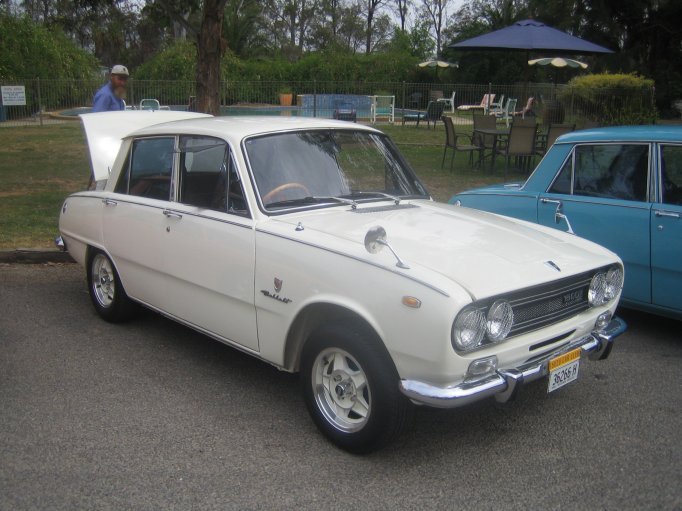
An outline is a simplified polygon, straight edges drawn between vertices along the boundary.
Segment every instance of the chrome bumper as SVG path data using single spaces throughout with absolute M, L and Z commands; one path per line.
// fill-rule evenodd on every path
M 529 360 L 515 368 L 499 369 L 491 375 L 449 387 L 441 387 L 414 380 L 401 380 L 400 391 L 416 403 L 439 408 L 453 408 L 463 406 L 490 397 L 494 396 L 498 402 L 506 402 L 514 398 L 523 384 L 543 377 L 548 374 L 548 364 L 550 359 L 577 348 L 581 348 L 583 353 L 587 353 L 591 360 L 605 360 L 609 355 L 615 338 L 624 332 L 627 327 L 625 322 L 615 316 L 604 329 L 573 341 L 550 352 Z

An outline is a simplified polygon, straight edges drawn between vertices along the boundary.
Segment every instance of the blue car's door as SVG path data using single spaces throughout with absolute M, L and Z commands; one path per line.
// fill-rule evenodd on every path
M 653 205 L 651 214 L 652 280 L 652 300 L 655 305 L 678 310 L 682 310 L 682 300 L 680 291 L 682 290 L 682 145 L 661 145 L 659 154 L 660 164 L 660 201 Z
M 625 300 L 647 303 L 651 302 L 650 243 L 650 201 L 651 149 L 649 144 L 624 143 L 577 144 L 545 193 L 540 194 L 538 205 L 538 223 L 567 231 L 570 226 L 576 235 L 586 238 L 608 248 L 621 257 L 625 265 L 625 282 L 623 296 Z

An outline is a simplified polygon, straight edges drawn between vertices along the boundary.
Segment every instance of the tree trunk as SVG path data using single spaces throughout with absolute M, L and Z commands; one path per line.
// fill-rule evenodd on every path
M 197 111 L 215 115 L 219 115 L 220 103 L 220 86 L 221 80 L 220 65 L 225 46 L 222 36 L 222 24 L 226 0 L 204 0 L 202 22 L 197 44 L 197 65 L 196 69 Z
M 365 53 L 370 55 L 371 49 L 372 29 L 374 12 L 374 8 L 370 7 L 368 11 L 367 20 L 366 44 Z

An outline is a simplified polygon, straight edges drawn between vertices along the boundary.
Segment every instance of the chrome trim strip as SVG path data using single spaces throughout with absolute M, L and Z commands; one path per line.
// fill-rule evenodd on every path
M 169 206 L 173 204 L 180 204 L 166 201 L 169 205 L 164 207 L 120 198 L 116 196 L 116 202 L 148 207 L 162 211 L 176 212 L 183 215 L 196 217 L 236 226 L 252 230 L 254 225 L 247 225 L 238 222 L 198 213 L 178 209 Z M 70 195 L 70 197 L 93 198 L 100 200 L 106 200 L 99 196 L 83 194 L 81 191 Z M 235 217 L 242 218 L 246 221 L 255 222 L 252 218 L 220 211 L 215 211 L 216 213 L 237 216 Z M 190 205 L 185 205 L 189 207 L 194 207 Z M 159 199 L 150 199 L 154 201 Z
M 451 297 L 447 292 L 422 280 L 408 274 L 393 269 L 380 264 L 369 261 L 365 259 L 319 245 L 280 234 L 271 232 L 256 228 L 256 232 L 273 236 L 290 241 L 298 243 L 314 248 L 322 250 L 358 261 L 406 278 L 437 292 L 447 298 Z
M 549 374 L 548 366 L 550 359 L 579 347 L 592 360 L 602 360 L 608 357 L 615 338 L 623 333 L 627 327 L 624 321 L 615 316 L 603 331 L 592 333 L 540 355 L 516 367 L 499 369 L 494 373 L 480 379 L 462 382 L 454 385 L 443 387 L 416 380 L 402 379 L 399 385 L 400 391 L 414 402 L 438 408 L 457 408 L 493 396 L 500 402 L 505 402 L 513 398 L 524 383 L 536 380 Z

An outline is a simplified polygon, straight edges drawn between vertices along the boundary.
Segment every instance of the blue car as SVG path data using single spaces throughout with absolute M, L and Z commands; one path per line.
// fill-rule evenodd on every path
M 619 255 L 625 264 L 625 283 L 621 303 L 626 306 L 682 320 L 682 126 L 642 126 L 601 128 L 575 132 L 560 136 L 525 183 L 500 185 L 467 191 L 452 197 L 449 203 L 518 218 L 570 232 L 603 245 Z

